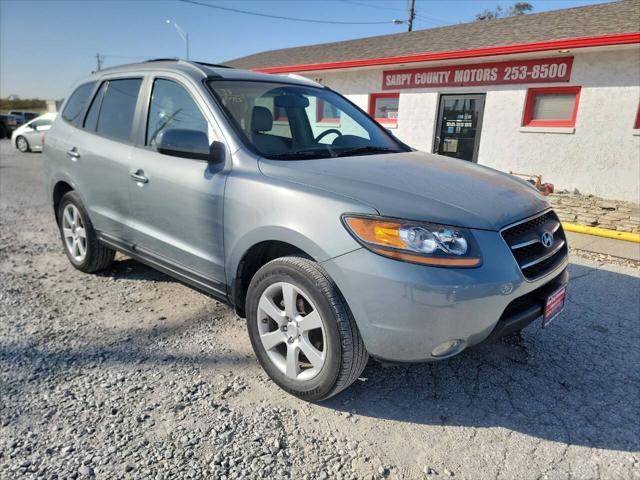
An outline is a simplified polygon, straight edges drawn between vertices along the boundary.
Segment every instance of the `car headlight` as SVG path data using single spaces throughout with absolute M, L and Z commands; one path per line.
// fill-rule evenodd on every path
M 415 222 L 371 216 L 353 215 L 344 214 L 341 219 L 348 230 L 363 246 L 377 254 L 399 260 L 410 262 L 436 266 L 461 267 L 476 267 L 482 264 L 478 249 L 470 232 L 466 229 L 445 225 L 421 222 Z

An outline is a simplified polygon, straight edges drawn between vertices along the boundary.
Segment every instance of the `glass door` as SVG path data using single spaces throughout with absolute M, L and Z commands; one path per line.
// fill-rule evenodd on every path
M 441 95 L 439 104 L 437 128 L 434 146 L 434 153 L 470 161 L 477 162 L 478 151 L 484 106 L 485 94 L 474 94 L 472 95 Z

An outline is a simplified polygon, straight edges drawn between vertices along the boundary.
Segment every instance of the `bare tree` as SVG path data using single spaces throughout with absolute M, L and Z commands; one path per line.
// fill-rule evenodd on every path
M 484 11 L 480 13 L 475 16 L 476 21 L 485 20 L 490 20 L 498 18 L 502 16 L 503 11 L 502 7 L 498 5 L 494 10 L 485 9 Z
M 535 8 L 533 5 L 527 2 L 517 2 L 507 8 L 506 13 L 500 5 L 496 6 L 494 10 L 485 9 L 485 10 L 475 16 L 476 21 L 489 20 L 495 19 L 503 17 L 508 17 L 521 15 L 531 11 Z
M 510 6 L 507 10 L 507 16 L 516 16 L 526 14 L 534 9 L 533 5 L 527 2 L 517 2 Z

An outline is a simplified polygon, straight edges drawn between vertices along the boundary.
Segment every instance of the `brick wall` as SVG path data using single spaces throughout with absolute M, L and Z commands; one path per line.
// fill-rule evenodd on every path
M 559 193 L 548 196 L 548 199 L 562 221 L 626 232 L 640 233 L 640 203 L 606 200 L 595 196 L 572 193 Z

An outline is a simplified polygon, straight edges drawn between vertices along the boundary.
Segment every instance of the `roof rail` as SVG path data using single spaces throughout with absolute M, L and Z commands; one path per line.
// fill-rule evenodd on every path
M 316 86 L 322 87 L 326 86 L 305 76 L 293 73 L 284 73 L 279 75 L 282 76 L 297 80 L 303 82 Z
M 233 69 L 234 67 L 228 65 L 220 64 L 209 63 L 200 61 L 192 61 L 192 63 L 194 63 L 208 67 L 221 68 Z
M 142 63 L 156 62 L 169 61 L 179 61 L 179 59 L 175 57 L 171 58 L 158 58 L 146 60 Z
M 173 61 L 183 61 L 189 63 L 210 67 L 219 68 L 226 68 L 230 69 L 235 68 L 227 65 L 210 63 L 200 61 L 190 60 L 183 60 L 179 58 L 174 57 L 172 58 L 159 58 L 146 60 L 144 63 L 154 62 Z

